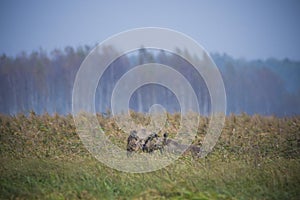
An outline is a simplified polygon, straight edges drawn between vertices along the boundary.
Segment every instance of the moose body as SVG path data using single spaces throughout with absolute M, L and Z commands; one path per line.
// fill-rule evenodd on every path
M 175 153 L 179 153 L 183 151 L 185 155 L 190 151 L 193 157 L 198 156 L 201 151 L 201 147 L 194 145 L 190 145 L 182 144 L 173 139 L 168 138 L 168 134 L 164 132 L 163 138 L 160 137 L 155 133 L 150 134 L 145 140 L 140 138 L 139 138 L 136 131 L 132 131 L 128 138 L 127 143 L 127 150 L 128 154 L 126 155 L 131 155 L 132 152 L 136 152 L 142 150 L 140 151 L 148 153 L 152 153 L 157 150 L 159 150 L 162 154 L 165 150 L 168 152 Z

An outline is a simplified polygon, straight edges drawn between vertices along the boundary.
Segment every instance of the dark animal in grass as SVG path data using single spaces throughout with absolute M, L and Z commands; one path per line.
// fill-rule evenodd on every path
M 202 150 L 199 146 L 182 144 L 173 139 L 169 139 L 168 137 L 168 133 L 163 133 L 163 138 L 159 137 L 155 132 L 151 134 L 144 140 L 138 137 L 137 133 L 134 129 L 130 134 L 127 140 L 127 155 L 129 156 L 134 152 L 140 151 L 141 150 L 144 152 L 148 153 L 152 153 L 157 150 L 159 150 L 162 154 L 165 149 L 166 148 L 168 152 L 176 153 L 180 153 L 184 150 L 184 154 L 191 153 L 193 157 L 199 157 L 200 154 Z
M 185 155 L 189 153 L 190 152 L 193 157 L 199 157 L 202 151 L 201 147 L 200 147 L 196 145 L 190 144 L 192 145 L 182 144 L 173 139 L 166 138 L 168 137 L 168 134 L 166 132 L 164 135 L 164 139 L 163 143 L 165 147 L 169 152 L 176 153 L 181 153 L 184 149 L 184 153 Z
M 143 146 L 143 140 L 139 138 L 136 131 L 134 129 L 130 134 L 128 138 L 127 139 L 127 156 L 129 156 L 134 152 L 141 150 Z
M 159 137 L 156 133 L 153 133 L 147 137 L 143 146 L 143 151 L 149 153 L 151 153 L 155 151 L 155 150 L 159 150 L 161 154 L 162 153 L 163 153 L 165 145 L 166 145 L 167 137 L 168 135 L 165 133 L 163 136 L 163 138 Z
M 153 151 L 158 149 L 157 147 L 159 138 L 157 134 L 155 133 L 150 134 L 147 138 L 146 137 L 145 143 L 144 143 L 142 148 L 143 152 L 152 153 Z

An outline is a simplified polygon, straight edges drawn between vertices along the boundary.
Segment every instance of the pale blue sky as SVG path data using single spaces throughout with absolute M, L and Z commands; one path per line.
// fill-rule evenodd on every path
M 129 29 L 149 26 L 170 28 L 186 34 L 193 38 L 210 52 L 226 53 L 236 58 L 242 57 L 247 59 L 266 58 L 272 57 L 279 58 L 286 58 L 300 60 L 300 0 L 250 0 L 246 1 L 236 0 L 183 1 L 175 0 L 138 0 L 118 1 L 114 0 L 100 1 L 88 0 L 84 1 L 74 0 L 63 1 L 57 0 L 46 1 L 32 0 L 21 1 L 11 0 L 0 0 L 0 25 L 1 29 L 0 46 L 0 54 L 5 53 L 9 55 L 15 55 L 23 50 L 29 53 L 41 47 L 49 52 L 55 48 L 63 48 L 68 45 L 74 46 L 83 45 L 93 45 L 102 41 L 112 35 Z

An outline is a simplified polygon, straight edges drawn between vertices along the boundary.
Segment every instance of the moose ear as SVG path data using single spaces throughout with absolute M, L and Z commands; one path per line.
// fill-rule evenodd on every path
M 132 130 L 130 133 L 130 135 L 136 135 L 137 133 L 137 131 L 136 130 Z

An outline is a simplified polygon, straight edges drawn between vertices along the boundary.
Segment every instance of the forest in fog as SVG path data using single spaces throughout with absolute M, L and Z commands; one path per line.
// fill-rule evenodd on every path
M 67 47 L 63 50 L 56 49 L 49 53 L 42 50 L 30 53 L 21 53 L 14 57 L 9 57 L 3 54 L 0 59 L 0 113 L 13 115 L 21 112 L 26 113 L 32 110 L 39 114 L 47 112 L 51 114 L 55 113 L 64 114 L 72 113 L 72 91 L 76 74 L 82 62 L 91 50 L 90 46 L 82 46 L 77 48 Z M 224 81 L 227 98 L 227 113 L 241 113 L 283 116 L 300 115 L 300 62 L 287 59 L 281 60 L 274 59 L 260 60 L 253 60 L 235 59 L 225 54 L 221 55 L 216 53 L 211 56 L 219 69 Z M 111 110 L 110 100 L 115 84 L 124 73 L 136 66 L 147 63 L 160 63 L 170 66 L 186 77 L 196 93 L 199 102 L 199 107 L 204 115 L 209 114 L 211 109 L 209 92 L 203 79 L 188 62 L 175 54 L 161 50 L 141 48 L 120 57 L 111 64 L 99 81 L 95 97 L 96 112 L 105 113 Z M 150 84 L 141 87 L 134 92 L 130 100 L 130 109 L 141 112 L 147 112 L 150 106 L 155 103 L 163 105 L 170 113 L 180 111 L 180 106 L 174 94 L 168 89 L 158 85 Z M 106 47 L 105 53 L 112 54 L 115 50 L 111 47 Z M 192 55 L 185 51 L 187 57 Z

